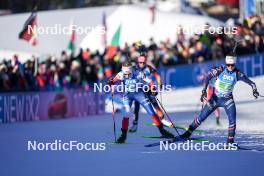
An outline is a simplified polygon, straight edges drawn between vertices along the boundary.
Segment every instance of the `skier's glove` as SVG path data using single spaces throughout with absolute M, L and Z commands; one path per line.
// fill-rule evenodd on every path
M 113 79 L 109 79 L 111 80 L 108 80 L 107 84 L 111 86 L 114 84 Z
M 151 93 L 153 96 L 157 96 L 158 94 L 158 92 L 156 91 L 151 91 Z
M 158 92 L 156 88 L 154 87 L 151 88 L 151 93 L 153 96 L 157 96 L 158 94 Z
M 256 90 L 258 89 L 253 89 L 253 96 L 256 98 L 258 98 L 259 94 L 260 93 Z
M 162 90 L 163 86 L 164 85 L 160 83 L 159 85 L 158 85 L 160 90 Z
M 206 89 L 203 89 L 202 92 L 201 98 L 200 99 L 202 103 L 207 96 L 207 94 Z

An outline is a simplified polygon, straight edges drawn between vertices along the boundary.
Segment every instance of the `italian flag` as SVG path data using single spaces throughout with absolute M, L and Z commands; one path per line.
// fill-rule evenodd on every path
M 68 50 L 72 53 L 70 54 L 74 54 L 75 50 L 75 46 L 76 34 L 74 26 L 75 27 L 73 24 L 73 21 L 70 26 L 70 40 L 68 44 Z
M 122 27 L 122 25 L 120 24 L 113 36 L 111 41 L 111 45 L 107 47 L 107 55 L 109 59 L 112 59 L 115 55 L 119 46 L 120 46 L 120 39 Z

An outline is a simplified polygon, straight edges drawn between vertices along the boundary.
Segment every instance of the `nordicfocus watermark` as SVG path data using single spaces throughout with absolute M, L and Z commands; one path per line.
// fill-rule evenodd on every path
M 27 150 L 30 151 L 105 151 L 106 149 L 106 143 L 101 143 L 85 142 L 85 143 L 77 141 L 70 141 L 64 142 L 61 140 L 55 140 L 51 142 L 47 142 L 29 141 L 27 143 Z
M 196 142 L 192 141 L 194 140 L 189 140 L 185 142 L 170 143 L 167 141 L 160 141 L 160 150 L 163 151 L 174 151 L 174 150 L 195 151 L 233 151 L 238 150 L 237 144 L 235 143 L 231 144 L 223 143 L 213 143 L 208 141 Z
M 102 35 L 106 33 L 106 30 L 104 26 L 100 26 L 100 25 L 95 27 L 93 26 L 84 26 L 86 27 L 74 25 L 64 26 L 61 24 L 55 24 L 52 26 L 37 26 L 39 27 L 28 25 L 27 29 L 27 33 L 29 34 L 31 33 L 35 33 L 38 35 L 69 35 L 74 31 L 77 35 L 81 35 L 85 34 L 86 35 L 93 31 L 95 31 Z
M 206 33 L 215 34 L 220 34 L 233 35 L 237 34 L 238 30 L 238 28 L 234 26 L 221 26 L 217 27 L 211 26 L 207 24 L 200 26 L 184 27 L 180 26 L 176 27 L 176 33 L 179 34 L 187 34 L 185 35 L 192 34 L 202 34 Z
M 106 93 L 114 91 L 121 93 L 124 92 L 140 92 L 138 91 L 148 92 L 152 91 L 153 92 L 164 92 L 173 90 L 171 85 L 160 85 L 162 86 L 154 85 L 150 86 L 143 83 L 135 83 L 131 85 L 126 85 L 128 84 L 123 83 L 116 85 L 108 85 L 100 83 L 99 84 L 95 83 L 94 82 L 93 91 L 96 92 L 106 92 Z
M 105 26 L 101 25 L 95 26 L 78 26 L 75 24 L 70 25 L 54 24 L 55 25 L 47 26 L 33 26 L 29 25 L 27 26 L 27 30 L 28 34 L 35 33 L 38 35 L 68 35 L 72 33 L 73 30 L 77 35 L 81 35 L 85 34 L 86 35 L 93 31 L 95 31 L 102 35 L 106 33 L 106 29 Z M 205 24 L 206 25 L 196 26 L 188 26 L 190 27 L 183 26 L 185 27 L 181 26 L 176 27 L 175 32 L 176 30 L 176 34 L 181 34 L 181 33 L 186 35 L 191 34 L 202 34 L 206 33 L 215 34 L 220 34 L 233 35 L 237 34 L 238 30 L 238 28 L 234 26 L 220 26 L 216 27 Z

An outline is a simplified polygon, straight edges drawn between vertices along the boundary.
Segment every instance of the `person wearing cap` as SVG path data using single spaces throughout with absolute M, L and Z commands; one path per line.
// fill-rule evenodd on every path
M 125 88 L 126 88 L 122 98 L 123 103 L 124 107 L 124 112 L 122 122 L 122 127 L 121 129 L 122 133 L 120 137 L 118 138 L 117 143 L 124 143 L 127 137 L 127 133 L 129 124 L 129 118 L 131 115 L 130 110 L 131 112 L 131 106 L 133 102 L 134 101 L 138 101 L 140 104 L 152 118 L 153 121 L 158 128 L 160 133 L 161 133 L 162 137 L 167 138 L 174 138 L 175 136 L 168 131 L 164 129 L 163 125 L 160 120 L 160 119 L 154 110 L 151 104 L 149 99 L 143 89 L 142 82 L 146 85 L 151 89 L 153 94 L 156 94 L 155 86 L 153 81 L 149 79 L 143 74 L 133 69 L 132 64 L 129 62 L 125 62 L 122 66 L 122 70 L 112 79 L 110 79 L 108 83 L 109 85 L 113 85 L 119 81 L 121 81 Z
M 202 109 L 198 117 L 197 116 L 191 124 L 190 124 L 189 128 L 185 133 L 180 136 L 183 138 L 189 138 L 194 130 L 213 112 L 219 107 L 223 107 L 228 117 L 229 122 L 227 144 L 233 144 L 235 135 L 236 127 L 236 108 L 235 103 L 233 97 L 233 89 L 237 81 L 242 81 L 251 86 L 253 91 L 253 96 L 258 99 L 259 94 L 256 87 L 255 83 L 252 81 L 243 73 L 236 67 L 236 57 L 232 55 L 227 55 L 225 61 L 225 65 L 221 65 L 221 66 L 211 70 L 208 75 L 205 81 L 204 87 L 202 91 L 201 99 L 202 103 L 206 98 L 207 93 L 206 92 L 209 83 L 211 79 L 216 78 L 214 85 L 215 90 L 211 98 L 207 102 Z
M 159 74 L 156 69 L 155 69 L 151 66 L 147 64 L 147 58 L 143 55 L 142 55 L 137 58 L 137 64 L 135 69 L 145 75 L 150 79 L 152 79 L 154 76 L 159 87 L 161 87 L 161 78 Z M 146 92 L 147 97 L 149 98 L 152 105 L 158 115 L 160 119 L 163 124 L 164 125 L 168 127 L 172 127 L 172 123 L 164 118 L 164 114 L 159 105 L 156 99 L 156 95 L 153 95 L 150 90 L 149 92 Z M 134 104 L 134 117 L 133 124 L 129 130 L 130 133 L 136 132 L 138 127 L 138 123 L 139 115 L 140 105 L 138 101 L 135 101 Z

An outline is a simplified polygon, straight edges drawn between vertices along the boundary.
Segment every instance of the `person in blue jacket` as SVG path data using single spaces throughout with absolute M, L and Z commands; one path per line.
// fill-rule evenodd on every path
M 143 74 L 148 78 L 152 80 L 154 76 L 157 83 L 158 86 L 161 87 L 161 77 L 155 68 L 154 69 L 151 65 L 147 64 L 147 57 L 143 55 L 142 55 L 137 58 L 137 65 L 135 66 L 135 70 L 137 70 L 137 72 L 141 72 Z M 173 126 L 171 122 L 165 119 L 164 114 L 159 104 L 156 99 L 156 96 L 153 96 L 151 92 L 151 91 L 147 92 L 146 93 L 147 97 L 149 98 L 154 110 L 158 115 L 160 119 L 162 124 L 167 127 L 171 127 Z M 129 128 L 129 132 L 133 133 L 137 131 L 138 126 L 139 114 L 140 107 L 139 102 L 135 101 L 134 104 L 134 118 L 133 123 L 130 129 Z
M 254 98 L 258 98 L 259 94 L 256 87 L 255 83 L 252 81 L 243 73 L 236 67 L 236 57 L 232 55 L 228 55 L 230 56 L 226 56 L 225 65 L 222 65 L 210 71 L 205 81 L 204 87 L 202 91 L 201 99 L 202 103 L 206 98 L 207 93 L 206 92 L 209 83 L 211 79 L 216 78 L 214 85 L 215 90 L 212 96 L 204 106 L 201 111 L 198 117 L 196 117 L 189 127 L 189 128 L 185 133 L 180 136 L 183 138 L 189 138 L 194 130 L 218 107 L 223 107 L 228 117 L 229 122 L 228 133 L 227 143 L 231 144 L 234 143 L 234 140 L 236 128 L 236 106 L 233 97 L 233 89 L 237 81 L 242 81 L 246 83 L 252 87 Z
M 133 101 L 136 101 L 140 103 L 140 104 L 147 112 L 152 118 L 153 121 L 158 128 L 160 133 L 161 133 L 162 137 L 167 138 L 174 138 L 175 136 L 168 131 L 164 129 L 164 127 L 159 117 L 154 110 L 150 101 L 150 100 L 146 94 L 147 91 L 144 90 L 144 85 L 145 87 L 149 87 L 153 95 L 157 95 L 157 90 L 155 90 L 154 82 L 141 72 L 134 70 L 131 63 L 127 61 L 127 62 L 123 63 L 122 68 L 122 70 L 112 79 L 108 82 L 111 85 L 113 85 L 119 81 L 123 84 L 125 88 L 122 99 L 124 106 L 124 112 L 122 122 L 122 127 L 121 129 L 122 133 L 120 137 L 118 138 L 117 142 L 120 143 L 124 143 L 127 137 L 127 133 L 129 124 L 129 119 L 132 115 L 131 110 L 131 108 Z

